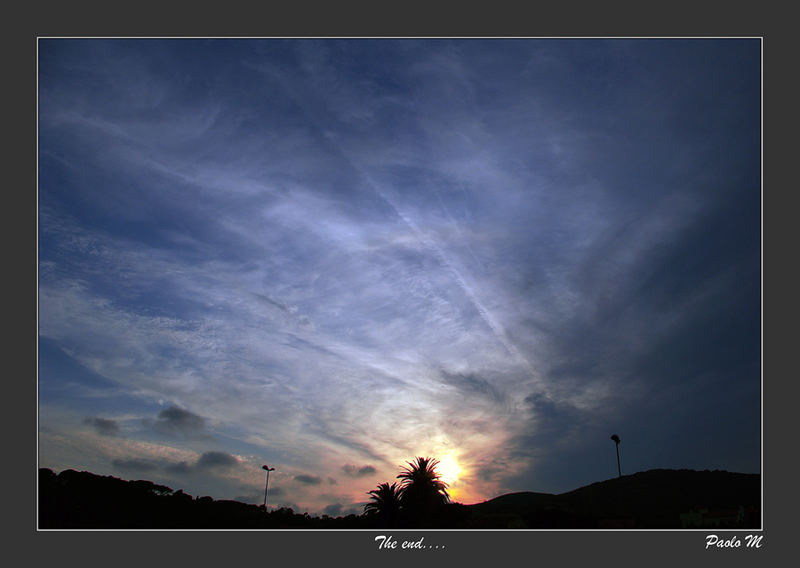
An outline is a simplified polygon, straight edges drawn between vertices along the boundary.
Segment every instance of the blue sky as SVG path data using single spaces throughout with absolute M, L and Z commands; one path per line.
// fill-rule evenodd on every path
M 395 477 L 406 460 L 429 455 L 444 460 L 454 499 L 468 504 L 512 491 L 562 492 L 617 475 L 612 433 L 619 434 L 623 474 L 660 467 L 760 471 L 761 184 L 759 40 L 404 39 L 112 40 L 41 39 L 39 45 L 39 466 L 84 469 L 107 475 L 151 479 L 185 491 L 258 503 L 263 499 L 263 463 L 271 464 L 270 503 L 316 513 L 360 512 L 368 490 Z

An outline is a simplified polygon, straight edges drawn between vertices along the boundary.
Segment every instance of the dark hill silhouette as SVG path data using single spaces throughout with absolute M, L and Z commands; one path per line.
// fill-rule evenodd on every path
M 522 526 L 530 528 L 699 528 L 713 526 L 745 528 L 758 528 L 760 524 L 761 483 L 759 474 L 746 474 L 715 470 L 708 471 L 656 469 L 594 483 L 559 495 L 527 492 L 508 494 L 473 506 L 478 520 L 505 523 L 505 527 Z
M 493 512 L 514 511 L 524 510 L 531 507 L 537 507 L 550 502 L 556 496 L 552 494 L 529 492 L 518 492 L 516 493 L 506 494 L 478 504 L 470 505 L 475 509 L 487 513 Z
M 691 528 L 760 528 L 761 475 L 714 471 L 672 470 L 658 469 L 602 481 L 562 494 L 524 492 L 508 494 L 474 505 L 448 504 L 433 518 L 399 528 L 448 528 L 459 529 L 482 528 L 655 528 L 670 529 Z M 125 528 L 129 529 L 214 528 L 380 529 L 386 521 L 374 516 L 314 517 L 284 508 L 265 513 L 263 506 L 246 504 L 236 501 L 197 497 L 145 480 L 128 481 L 83 471 L 66 470 L 57 475 L 50 469 L 39 469 L 39 527 L 43 529 L 68 528 Z

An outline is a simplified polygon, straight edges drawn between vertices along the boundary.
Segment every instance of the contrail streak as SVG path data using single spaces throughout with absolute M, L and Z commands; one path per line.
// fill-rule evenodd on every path
M 405 215 L 393 200 L 358 162 L 345 151 L 340 144 L 335 141 L 325 128 L 321 127 L 321 122 L 282 74 L 272 67 L 254 66 L 261 71 L 266 73 L 282 86 L 285 91 L 328 143 L 331 150 L 337 154 L 365 180 L 375 194 L 388 204 L 399 218 L 411 229 L 424 245 L 441 263 L 453 276 L 456 282 L 472 304 L 481 318 L 510 355 L 523 365 L 534 379 L 538 379 L 538 374 L 534 369 L 531 363 L 507 337 L 503 328 L 492 316 L 475 294 L 459 272 L 448 259 L 444 251 L 420 229 L 414 220 Z
M 523 364 L 533 377 L 538 377 L 531 363 L 507 337 L 503 328 L 493 317 L 476 295 L 457 269 L 450 261 L 443 250 L 419 228 L 415 221 L 403 213 L 391 197 L 381 189 L 380 185 L 337 144 L 336 150 L 363 178 L 371 187 L 375 193 L 383 199 L 406 225 L 411 229 L 423 244 L 440 262 L 452 275 L 460 288 L 466 295 L 484 322 L 490 329 L 509 354 Z

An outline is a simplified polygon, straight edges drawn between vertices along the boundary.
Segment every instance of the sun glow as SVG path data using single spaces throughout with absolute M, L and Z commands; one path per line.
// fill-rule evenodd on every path
M 447 455 L 439 461 L 436 467 L 436 471 L 439 473 L 441 480 L 448 484 L 451 484 L 457 481 L 461 472 L 461 469 L 454 457 L 451 455 Z

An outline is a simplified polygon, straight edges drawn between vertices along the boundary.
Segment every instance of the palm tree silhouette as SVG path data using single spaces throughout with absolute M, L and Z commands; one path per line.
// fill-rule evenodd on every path
M 380 483 L 377 488 L 367 492 L 370 496 L 371 501 L 364 505 L 364 513 L 370 515 L 378 515 L 389 521 L 393 521 L 400 509 L 400 490 L 396 483 Z
M 447 492 L 448 484 L 441 480 L 440 475 L 435 468 L 438 463 L 437 459 L 417 457 L 414 462 L 407 462 L 408 466 L 396 477 L 401 480 L 400 494 L 401 502 L 404 509 L 415 516 L 427 516 L 441 506 L 449 502 L 449 496 Z
M 612 434 L 611 438 L 615 443 L 616 447 L 616 451 L 618 466 L 618 474 L 620 478 L 621 476 L 621 472 L 619 455 L 619 451 L 618 447 L 620 442 L 620 439 L 617 434 Z

